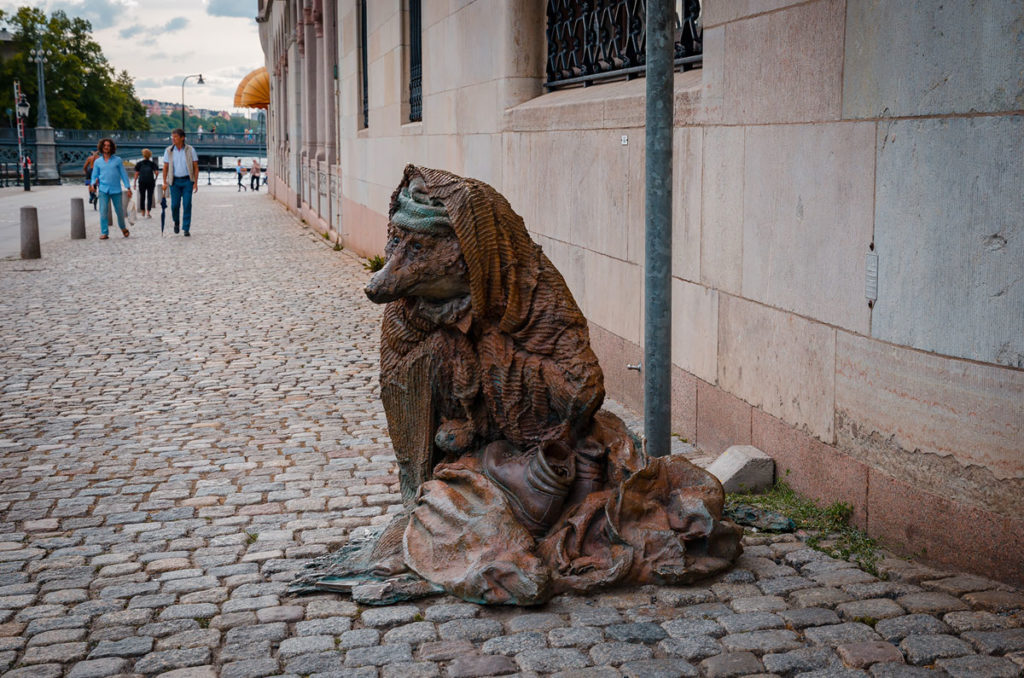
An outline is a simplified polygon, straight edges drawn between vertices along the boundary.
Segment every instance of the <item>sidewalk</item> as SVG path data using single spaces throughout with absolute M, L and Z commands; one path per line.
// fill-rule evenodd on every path
M 139 221 L 129 237 L 100 241 L 93 225 L 86 241 L 53 240 L 38 261 L 0 260 L 0 627 L 0 674 L 14 678 L 97 678 L 123 674 L 175 678 L 258 678 L 263 676 L 454 677 L 505 675 L 730 677 L 754 674 L 833 676 L 1020 676 L 1024 665 L 1024 595 L 986 579 L 933 570 L 897 558 L 882 561 L 887 582 L 807 548 L 794 537 L 749 536 L 738 567 L 723 577 L 691 587 L 649 587 L 558 599 L 539 609 L 486 608 L 443 597 L 383 608 L 362 608 L 337 595 L 289 597 L 286 583 L 307 560 L 337 548 L 354 528 L 385 522 L 399 507 L 398 481 L 376 382 L 380 311 L 361 292 L 368 275 L 356 258 L 334 250 L 265 195 L 237 194 L 234 188 L 199 187 L 191 238 L 159 233 L 159 219 Z
M 88 203 L 88 189 L 82 184 L 56 186 L 33 186 L 31 192 L 19 187 L 0 188 L 0 258 L 20 256 L 20 207 L 33 206 L 37 208 L 42 256 L 47 256 L 50 242 L 61 240 L 70 240 L 70 198 L 82 198 L 84 202 L 87 233 L 99 237 L 99 214 Z

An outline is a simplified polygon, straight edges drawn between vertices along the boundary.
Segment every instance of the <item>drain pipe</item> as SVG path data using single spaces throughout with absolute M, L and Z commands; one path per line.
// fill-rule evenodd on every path
M 671 381 L 671 272 L 672 250 L 672 170 L 674 39 L 674 2 L 670 0 L 647 0 L 646 29 L 645 207 L 645 289 L 644 366 L 646 370 L 644 385 L 644 428 L 648 455 L 654 457 L 666 456 L 670 451 Z

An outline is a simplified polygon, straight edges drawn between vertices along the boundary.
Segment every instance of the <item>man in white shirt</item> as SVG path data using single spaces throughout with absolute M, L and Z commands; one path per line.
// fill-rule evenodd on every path
M 163 164 L 162 181 L 164 193 L 170 188 L 172 216 L 174 224 L 174 233 L 178 233 L 181 226 L 185 237 L 190 237 L 192 194 L 198 191 L 198 157 L 194 148 L 185 143 L 185 131 L 179 128 L 172 131 L 172 145 L 168 146 L 163 156 Z M 179 210 L 182 202 L 184 202 L 182 219 L 179 219 Z M 169 169 L 171 173 L 171 181 L 169 185 L 168 179 Z

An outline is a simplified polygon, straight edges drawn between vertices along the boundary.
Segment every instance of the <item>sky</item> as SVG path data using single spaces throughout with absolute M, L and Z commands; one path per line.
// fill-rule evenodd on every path
M 60 8 L 70 15 L 88 19 L 93 25 L 93 36 L 116 71 L 127 70 L 134 80 L 139 99 L 152 99 L 180 103 L 182 95 L 182 79 L 188 75 L 202 73 L 206 85 L 197 85 L 197 78 L 190 78 L 185 87 L 185 102 L 188 106 L 233 111 L 233 97 L 238 84 L 247 73 L 265 64 L 254 17 L 257 11 L 257 0 L 174 0 L 170 2 L 155 0 L 0 0 L 0 8 L 9 11 L 27 5 L 43 8 L 48 13 Z

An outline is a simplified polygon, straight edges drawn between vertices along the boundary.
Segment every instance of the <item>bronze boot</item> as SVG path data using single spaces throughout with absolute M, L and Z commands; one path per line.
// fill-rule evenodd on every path
M 575 462 L 576 468 L 575 481 L 566 502 L 566 506 L 574 506 L 584 501 L 589 494 L 604 489 L 607 449 L 593 441 L 587 440 L 580 443 L 575 452 Z
M 568 446 L 560 442 L 547 443 L 531 452 L 519 453 L 510 443 L 499 441 L 486 446 L 482 456 L 482 464 L 485 475 L 501 489 L 507 498 L 517 519 L 536 537 L 544 534 L 560 515 L 566 497 L 575 479 L 575 464 L 573 452 Z

